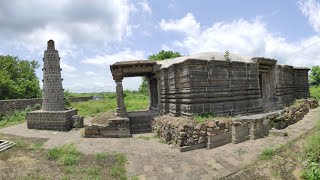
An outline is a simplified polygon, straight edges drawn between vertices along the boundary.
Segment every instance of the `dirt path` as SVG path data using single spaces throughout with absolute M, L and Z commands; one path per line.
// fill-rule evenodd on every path
M 230 144 L 209 150 L 203 149 L 182 153 L 175 149 L 171 149 L 169 145 L 160 143 L 155 139 L 147 140 L 135 137 L 133 138 L 123 138 L 119 139 L 111 138 L 100 139 L 88 138 L 82 138 L 80 135 L 80 130 L 73 130 L 69 132 L 56 132 L 40 130 L 30 130 L 26 128 L 26 123 L 6 128 L 0 130 L 0 133 L 16 135 L 26 137 L 48 138 L 49 139 L 45 144 L 44 148 L 49 148 L 70 143 L 74 143 L 83 154 L 93 154 L 104 151 L 111 152 L 121 152 L 126 154 L 129 162 L 126 166 L 128 176 L 138 176 L 142 179 L 193 179 L 218 179 L 237 172 L 256 160 L 263 150 L 267 147 L 276 147 L 285 144 L 312 129 L 315 125 L 317 120 L 320 116 L 320 108 L 312 110 L 299 122 L 290 126 L 286 129 L 288 133 L 289 137 L 268 137 L 256 140 L 251 140 L 238 144 Z

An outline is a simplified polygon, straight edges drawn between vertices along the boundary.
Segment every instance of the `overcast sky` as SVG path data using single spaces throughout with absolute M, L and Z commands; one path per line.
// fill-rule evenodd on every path
M 60 54 L 64 89 L 68 89 L 74 92 L 90 92 L 115 91 L 115 85 L 110 72 L 109 66 L 118 61 L 141 59 L 146 59 L 148 55 L 156 53 L 163 49 L 177 51 L 185 55 L 210 51 L 228 51 L 249 56 L 262 56 L 276 59 L 282 64 L 311 67 L 320 64 L 320 2 L 316 0 L 266 0 L 262 1 L 252 0 L 160 0 L 156 1 L 140 0 L 57 0 L 53 1 L 35 0 L 22 1 L 18 0 L 2 0 L 0 8 L 0 54 L 17 56 L 21 59 L 37 60 L 41 65 L 37 72 L 38 78 L 42 79 L 42 63 L 43 52 L 46 48 L 46 43 L 49 39 L 53 39 Z M 136 78 L 124 78 L 124 88 L 133 90 L 139 87 L 141 77 Z

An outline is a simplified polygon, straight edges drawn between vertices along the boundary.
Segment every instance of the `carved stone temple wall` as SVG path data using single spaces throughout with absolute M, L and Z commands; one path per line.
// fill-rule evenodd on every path
M 277 64 L 277 60 L 261 57 L 255 57 L 253 58 L 231 53 L 227 59 L 224 53 L 214 52 L 209 52 L 161 61 L 129 61 L 116 63 L 110 66 L 114 78 L 121 78 L 139 76 L 144 76 L 148 79 L 150 95 L 150 105 L 149 109 L 156 110 L 164 114 L 169 114 L 175 116 L 191 116 L 196 114 L 211 113 L 218 115 L 252 114 L 272 111 L 280 109 L 289 104 L 298 98 L 305 98 L 309 97 L 308 73 L 309 69 L 305 68 Z M 118 93 L 119 99 L 123 98 L 120 93 Z M 121 103 L 117 105 L 123 106 Z M 125 107 L 120 108 L 125 109 Z

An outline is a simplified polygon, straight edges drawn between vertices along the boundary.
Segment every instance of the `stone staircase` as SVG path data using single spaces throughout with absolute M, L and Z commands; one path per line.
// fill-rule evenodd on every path
M 128 113 L 130 122 L 130 130 L 131 134 L 149 133 L 152 132 L 152 122 L 154 117 L 158 115 L 158 113 L 154 111 L 137 111 L 135 112 L 130 112 Z
M 12 147 L 15 143 L 3 140 L 0 140 L 0 152 L 8 149 Z

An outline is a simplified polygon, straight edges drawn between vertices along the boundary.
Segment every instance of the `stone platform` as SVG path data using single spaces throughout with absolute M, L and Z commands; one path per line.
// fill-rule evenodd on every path
M 72 126 L 71 120 L 73 116 L 77 114 L 77 110 L 75 109 L 69 109 L 71 110 L 57 111 L 44 111 L 42 110 L 34 111 L 27 113 L 27 125 L 29 129 L 41 129 L 52 130 L 63 131 L 67 131 L 71 130 Z

